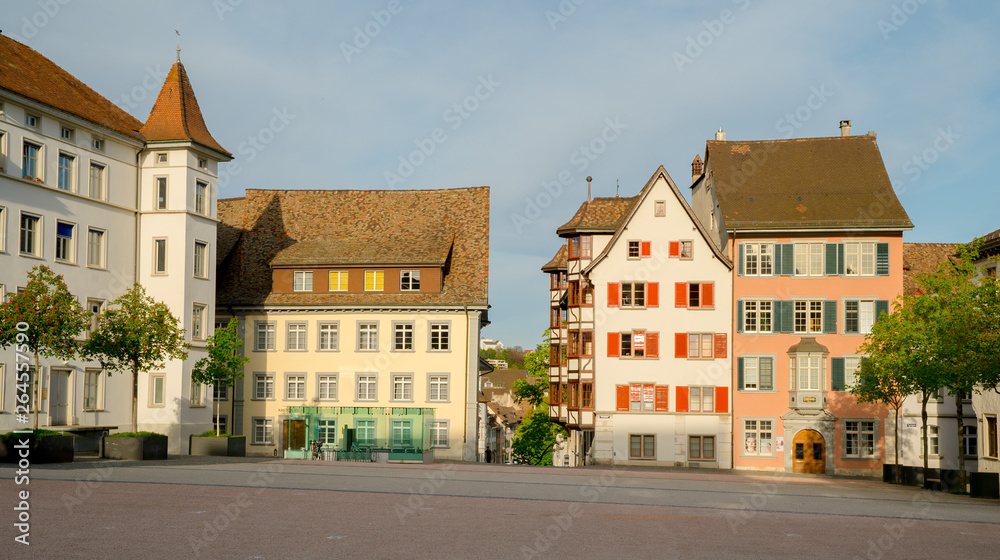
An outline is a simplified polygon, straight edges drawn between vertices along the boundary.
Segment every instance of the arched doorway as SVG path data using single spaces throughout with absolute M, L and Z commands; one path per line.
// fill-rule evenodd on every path
M 815 430 L 802 430 L 795 435 L 792 448 L 793 458 L 793 472 L 800 473 L 826 474 L 825 442 L 823 436 Z

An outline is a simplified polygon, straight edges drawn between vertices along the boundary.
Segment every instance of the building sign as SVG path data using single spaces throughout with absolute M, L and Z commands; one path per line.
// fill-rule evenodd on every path
M 784 440 L 783 436 L 780 436 L 775 438 L 776 444 L 776 450 L 780 452 L 784 450 Z
M 631 384 L 630 387 L 630 401 L 637 402 L 641 401 L 641 391 L 642 386 L 637 384 Z
M 653 402 L 655 398 L 655 385 L 644 385 L 643 394 L 643 400 L 647 402 Z
M 635 332 L 633 335 L 633 346 L 636 351 L 644 350 L 645 342 L 645 332 Z

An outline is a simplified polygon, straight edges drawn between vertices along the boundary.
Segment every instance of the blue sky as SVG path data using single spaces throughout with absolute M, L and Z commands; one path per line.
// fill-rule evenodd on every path
M 855 135 L 875 130 L 886 168 L 915 227 L 904 239 L 915 242 L 961 242 L 1000 228 L 998 184 L 993 171 L 1000 130 L 1000 3 L 937 0 L 784 2 L 751 0 L 609 2 L 596 0 L 549 0 L 463 3 L 397 0 L 278 3 L 272 0 L 128 1 L 37 0 L 5 2 L 0 29 L 43 54 L 144 121 L 175 54 L 175 28 L 180 27 L 183 59 L 212 135 L 238 158 L 220 178 L 221 197 L 241 196 L 245 188 L 442 188 L 487 185 L 491 186 L 490 325 L 482 334 L 511 345 L 534 346 L 547 325 L 547 278 L 538 270 L 560 246 L 553 230 L 569 219 L 586 196 L 585 176 L 592 175 L 595 196 L 636 194 L 661 163 L 685 192 L 693 158 L 721 126 L 731 141 L 836 135 L 840 119 L 851 119 Z M 547 203 L 545 182 L 556 197 L 537 212 L 527 212 L 528 201 Z M 561 173 L 567 186 L 554 186 Z

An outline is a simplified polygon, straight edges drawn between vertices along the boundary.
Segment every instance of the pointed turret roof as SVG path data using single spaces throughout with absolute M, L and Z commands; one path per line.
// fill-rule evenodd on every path
M 232 158 L 232 154 L 223 148 L 212 136 L 205 123 L 192 87 L 182 63 L 178 60 L 173 64 L 147 120 L 139 132 L 149 142 L 178 141 L 192 141 Z

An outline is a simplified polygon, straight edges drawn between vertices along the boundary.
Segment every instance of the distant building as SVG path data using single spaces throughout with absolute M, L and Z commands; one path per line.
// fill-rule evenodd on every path
M 481 385 L 481 401 L 485 404 L 487 411 L 487 419 L 485 424 L 483 453 L 479 460 L 485 461 L 485 450 L 490 449 L 491 462 L 503 463 L 511 460 L 513 436 L 530 407 L 529 403 L 523 401 L 519 403 L 513 399 L 513 384 L 518 378 L 534 382 L 535 378 L 529 378 L 526 370 L 512 370 L 504 369 L 482 374 L 480 379 Z
M 489 363 L 493 368 L 498 369 L 508 369 L 508 364 L 506 360 L 498 359 L 486 359 L 487 363 Z
M 484 339 L 480 339 L 480 350 L 494 350 L 501 351 L 505 349 L 503 342 L 498 340 Z

